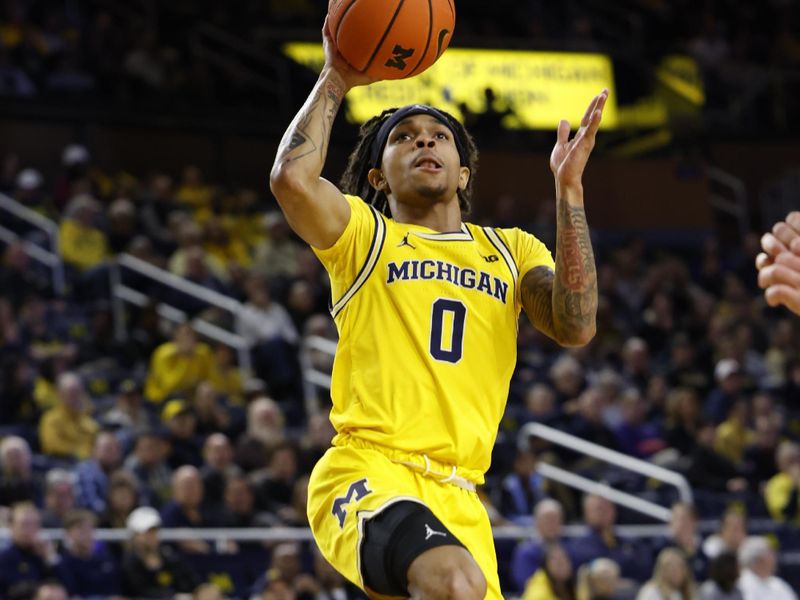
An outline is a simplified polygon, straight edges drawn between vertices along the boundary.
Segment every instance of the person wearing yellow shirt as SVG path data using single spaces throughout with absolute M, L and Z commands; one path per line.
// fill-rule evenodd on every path
M 748 406 L 745 400 L 737 400 L 730 409 L 726 420 L 717 427 L 717 435 L 715 443 L 715 450 L 736 465 L 740 465 L 743 459 L 745 448 L 755 440 L 755 433 L 747 427 Z
M 563 547 L 558 544 L 547 549 L 543 566 L 528 580 L 521 600 L 575 600 L 575 589 L 571 559 Z
M 176 200 L 180 203 L 187 205 L 195 210 L 199 210 L 207 208 L 211 206 L 214 196 L 214 188 L 205 183 L 202 171 L 196 166 L 192 165 L 186 167 L 183 172 L 182 182 L 175 195 Z
M 768 481 L 764 489 L 764 497 L 766 505 L 771 516 L 775 521 L 786 522 L 796 525 L 800 525 L 800 446 L 793 442 L 786 441 L 781 443 L 776 452 L 776 463 L 780 471 Z
M 207 254 L 226 266 L 232 262 L 236 263 L 244 267 L 250 267 L 252 260 L 250 253 L 246 244 L 243 240 L 231 235 L 225 228 L 221 220 L 215 217 L 207 220 L 204 225 L 204 248 Z
M 39 439 L 43 454 L 80 459 L 86 459 L 91 455 L 95 437 L 99 429 L 99 425 L 86 411 L 86 397 L 83 384 L 77 375 L 67 371 L 59 377 L 57 383 L 59 402 L 42 416 L 39 426 Z
M 59 251 L 64 261 L 68 264 L 81 271 L 85 271 L 103 262 L 109 255 L 108 241 L 105 233 L 94 225 L 94 220 L 99 208 L 96 201 L 87 195 L 83 195 L 72 200 L 66 210 L 66 217 L 61 223 L 59 229 Z
M 173 341 L 160 345 L 152 355 L 150 368 L 145 385 L 145 395 L 152 402 L 160 403 L 169 395 L 179 393 L 191 395 L 198 384 L 204 380 L 217 378 L 217 369 L 212 351 L 207 344 L 198 341 L 196 334 L 189 323 L 181 323 L 174 332 Z

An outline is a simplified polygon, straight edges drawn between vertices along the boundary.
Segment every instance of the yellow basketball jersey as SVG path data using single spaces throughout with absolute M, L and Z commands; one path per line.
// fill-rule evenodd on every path
M 517 324 L 521 306 L 518 287 L 524 273 L 537 266 L 555 267 L 551 254 L 537 238 L 518 229 L 496 229 L 465 223 L 458 232 L 441 233 L 416 225 L 398 223 L 382 215 L 358 197 L 346 196 L 352 211 L 346 230 L 331 248 L 315 251 L 330 275 L 332 290 L 332 313 L 340 335 L 333 371 L 331 420 L 338 434 L 334 446 L 353 436 L 385 447 L 427 456 L 439 462 L 472 471 L 476 483 L 482 483 L 505 406 L 510 380 L 516 361 Z

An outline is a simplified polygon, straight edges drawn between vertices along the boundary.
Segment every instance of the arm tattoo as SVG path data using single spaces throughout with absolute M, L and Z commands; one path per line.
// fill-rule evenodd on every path
M 290 126 L 285 135 L 278 153 L 278 160 L 287 162 L 296 161 L 312 154 L 319 150 L 319 159 L 324 161 L 334 120 L 340 106 L 344 92 L 332 82 L 328 81 L 325 85 L 318 88 L 310 101 L 299 113 L 294 123 Z M 315 118 L 320 112 L 324 117 L 319 124 Z M 320 131 L 314 131 L 316 125 Z
M 556 273 L 545 267 L 534 268 L 524 276 L 521 287 L 522 303 L 532 323 L 540 330 L 560 343 L 570 345 L 594 331 L 598 300 L 597 293 L 597 275 L 587 221 L 583 207 L 571 205 L 559 198 L 557 220 Z

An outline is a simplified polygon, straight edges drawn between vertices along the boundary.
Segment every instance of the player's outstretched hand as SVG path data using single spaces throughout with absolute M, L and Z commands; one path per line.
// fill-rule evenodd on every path
M 788 214 L 786 219 L 775 224 L 771 232 L 764 235 L 761 240 L 763 252 L 759 254 L 756 260 L 756 266 L 759 272 L 758 277 L 759 286 L 765 290 L 765 299 L 770 306 L 783 305 L 800 317 L 800 212 L 795 211 Z
M 601 121 L 604 107 L 608 98 L 609 91 L 605 88 L 601 93 L 594 97 L 588 107 L 578 130 L 573 138 L 569 139 L 571 129 L 568 121 L 561 120 L 558 127 L 557 140 L 550 159 L 550 167 L 558 183 L 563 186 L 580 185 L 583 173 L 589 157 L 594 147 L 596 135 Z
M 378 80 L 366 75 L 352 67 L 341 55 L 328 27 L 328 18 L 326 17 L 322 30 L 324 54 L 325 54 L 325 66 L 337 73 L 348 90 L 354 87 L 367 85 Z

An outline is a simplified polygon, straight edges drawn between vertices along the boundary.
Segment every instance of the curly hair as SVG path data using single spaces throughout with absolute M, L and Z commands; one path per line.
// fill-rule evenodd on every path
M 361 126 L 356 146 L 348 158 L 348 163 L 340 181 L 340 188 L 344 193 L 359 196 L 387 216 L 391 216 L 388 199 L 384 193 L 373 189 L 367 176 L 372 166 L 370 159 L 373 144 L 382 124 L 387 121 L 399 108 L 385 109 L 381 114 L 370 119 Z M 448 120 L 447 125 L 464 141 L 467 166 L 471 174 L 465 190 L 458 190 L 459 204 L 462 214 L 469 214 L 473 190 L 473 186 L 478 166 L 478 149 L 472 137 L 460 122 L 448 113 L 441 111 Z

